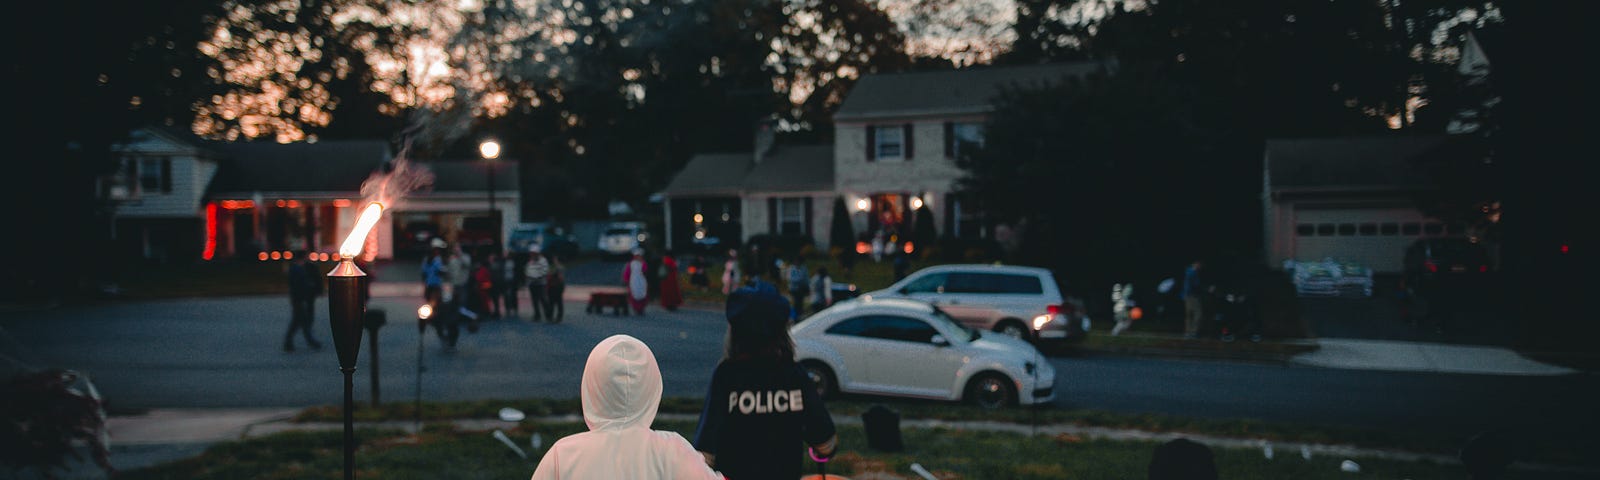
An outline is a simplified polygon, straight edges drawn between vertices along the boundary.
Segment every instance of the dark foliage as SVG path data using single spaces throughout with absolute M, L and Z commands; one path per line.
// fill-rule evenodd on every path
M 52 469 L 65 467 L 68 459 L 82 459 L 75 447 L 76 442 L 84 442 L 90 447 L 92 460 L 108 472 L 115 472 L 109 461 L 109 454 L 104 438 L 106 425 L 102 401 L 91 390 L 87 391 L 77 385 L 80 379 L 76 372 L 61 370 L 42 370 L 18 374 L 12 378 L 0 393 L 0 400 L 6 407 L 0 415 L 0 462 L 14 469 L 33 469 L 47 476 L 52 476 Z

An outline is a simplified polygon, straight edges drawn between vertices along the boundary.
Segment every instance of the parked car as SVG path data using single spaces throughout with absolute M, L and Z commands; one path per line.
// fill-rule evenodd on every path
M 863 294 L 876 298 L 907 298 L 923 301 L 939 307 L 965 324 L 974 328 L 997 332 L 1024 340 L 1057 343 L 1081 339 L 1088 330 L 1088 317 L 1080 302 L 1069 302 L 1062 296 L 1052 273 L 1043 268 L 981 264 L 953 264 L 934 266 L 913 272 L 903 279 L 884 289 Z
M 645 244 L 648 239 L 648 235 L 644 222 L 616 222 L 603 231 L 596 246 L 603 254 L 615 256 L 629 255 L 632 250 Z
M 519 224 L 511 230 L 507 243 L 507 250 L 513 252 L 527 252 L 532 245 L 539 245 L 544 253 L 568 260 L 579 253 L 576 237 L 565 228 L 542 222 Z
M 824 397 L 843 392 L 966 401 L 987 408 L 1045 403 L 1054 399 L 1055 371 L 1035 347 L 1019 339 L 966 327 L 935 306 L 913 300 L 865 297 L 825 309 L 790 330 L 796 346 L 796 357 Z
M 1407 311 L 1423 316 L 1458 307 L 1460 303 L 1472 299 L 1486 287 L 1492 273 L 1487 250 L 1481 245 L 1460 237 L 1442 237 L 1418 239 L 1407 250 L 1403 260 L 1402 286 L 1411 308 Z

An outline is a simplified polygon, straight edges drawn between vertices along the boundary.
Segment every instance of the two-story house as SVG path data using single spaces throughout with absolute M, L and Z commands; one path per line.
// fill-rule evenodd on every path
M 982 125 L 994 110 L 993 99 L 1006 88 L 1039 87 L 1107 70 L 1111 65 L 1099 61 L 1022 66 L 984 67 L 948 71 L 863 75 L 834 114 L 834 144 L 815 146 L 773 146 L 769 133 L 758 132 L 756 153 L 697 154 L 664 191 L 668 249 L 705 245 L 708 237 L 727 245 L 761 234 L 807 235 L 818 245 L 827 245 L 836 200 L 843 201 L 857 236 L 910 236 L 919 209 L 928 209 L 937 235 L 980 239 L 990 234 L 981 210 L 955 192 L 955 182 L 965 174 L 955 163 L 963 150 L 983 145 Z
M 100 193 L 112 203 L 117 244 L 124 255 L 160 262 L 244 258 L 281 261 L 294 250 L 333 255 L 362 208 L 361 185 L 395 159 L 393 150 L 383 140 L 354 140 L 285 144 L 265 142 L 213 142 L 170 129 L 148 128 L 135 131 L 120 149 L 122 168 L 101 181 Z M 424 162 L 419 164 L 434 177 L 429 187 L 411 194 L 379 223 L 372 252 L 376 258 L 390 258 L 436 236 L 457 242 L 475 221 L 493 228 L 496 222 L 489 222 L 489 175 L 482 160 Z M 499 231 L 483 233 L 487 239 L 498 233 L 501 243 L 521 215 L 515 162 L 501 161 L 494 164 L 495 211 L 500 215 Z

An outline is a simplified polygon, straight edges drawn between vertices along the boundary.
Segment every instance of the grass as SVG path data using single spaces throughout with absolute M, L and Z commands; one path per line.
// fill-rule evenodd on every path
M 831 414 L 859 416 L 875 405 L 883 405 L 898 412 L 905 419 L 935 419 L 949 421 L 992 421 L 1022 424 L 1057 424 L 1164 432 L 1178 432 L 1223 437 L 1266 439 L 1276 441 L 1352 445 L 1371 448 L 1450 454 L 1459 448 L 1461 439 L 1443 435 L 1330 426 L 1272 423 L 1252 420 L 1195 418 L 1152 414 L 1129 414 L 1090 410 L 1070 410 L 1051 408 L 986 410 L 971 406 L 947 402 L 891 399 L 878 397 L 849 396 L 826 403 Z M 574 415 L 582 413 L 577 399 L 526 399 L 522 400 L 490 400 L 463 402 L 425 402 L 422 407 L 424 421 L 497 418 L 499 410 L 504 407 L 518 408 L 531 417 Z M 411 420 L 415 411 L 411 402 L 386 403 L 376 408 L 358 407 L 354 415 L 357 421 L 366 422 Z M 699 415 L 704 404 L 699 398 L 663 398 L 659 413 Z M 295 422 L 342 422 L 342 411 L 336 405 L 305 409 L 294 418 Z M 1553 445 L 1543 457 L 1560 460 L 1579 455 L 1568 447 Z
M 917 462 L 942 479 L 1122 479 L 1143 477 L 1157 442 L 1093 440 L 1069 436 L 1033 436 L 997 432 L 902 428 L 904 451 L 880 452 L 867 448 L 864 431 L 858 426 L 840 425 L 840 453 L 828 467 L 829 473 L 860 479 L 916 479 L 909 466 Z M 459 430 L 435 423 L 416 436 L 395 430 L 358 430 L 359 447 L 355 457 L 358 478 L 429 479 L 526 478 L 536 467 L 542 452 L 530 451 L 530 459 L 522 460 L 486 432 Z M 125 473 L 119 477 L 131 480 L 162 479 L 238 479 L 339 478 L 342 472 L 342 431 L 289 432 L 215 445 L 198 457 Z M 1310 461 L 1286 453 L 1267 460 L 1258 449 L 1213 448 L 1221 479 L 1344 479 L 1352 476 L 1339 470 L 1339 457 L 1313 457 Z M 1363 476 L 1383 478 L 1464 478 L 1461 468 L 1422 462 L 1359 459 Z M 528 438 L 538 432 L 548 446 L 560 438 L 583 430 L 581 423 L 540 423 L 526 421 L 505 431 L 521 448 L 529 449 Z M 653 427 L 692 438 L 694 423 L 658 421 Z M 801 463 L 803 472 L 815 472 L 797 447 L 795 461 Z

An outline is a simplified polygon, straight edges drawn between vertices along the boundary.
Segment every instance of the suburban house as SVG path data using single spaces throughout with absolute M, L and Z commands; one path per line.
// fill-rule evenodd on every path
M 276 260 L 295 250 L 334 255 L 364 205 L 360 191 L 362 184 L 376 172 L 384 171 L 395 158 L 387 142 L 379 140 L 322 141 L 317 143 L 215 142 L 165 128 L 138 129 L 120 150 L 124 162 L 118 172 L 102 180 L 100 192 L 113 204 L 116 240 L 126 254 L 153 261 L 213 260 L 237 257 Z M 495 235 L 489 214 L 488 173 L 483 160 L 451 162 L 421 162 L 417 164 L 433 173 L 432 186 L 410 194 L 382 218 L 368 249 L 375 258 L 391 258 L 437 236 L 453 242 L 487 244 Z M 500 217 L 498 238 L 502 240 L 521 215 L 515 163 L 502 161 L 495 164 L 495 205 Z
M 954 162 L 964 148 L 982 144 L 982 124 L 994 108 L 992 100 L 1006 87 L 1022 88 L 1048 85 L 1114 68 L 1099 61 L 1024 66 L 975 68 L 946 71 L 863 75 L 834 114 L 833 145 L 774 146 L 767 126 L 758 135 L 756 152 L 696 155 L 663 191 L 668 249 L 678 249 L 714 238 L 721 244 L 734 244 L 759 234 L 796 234 L 809 236 L 818 245 L 827 245 L 836 199 L 844 201 L 855 232 L 862 236 L 882 235 L 889 239 L 911 235 L 918 209 L 929 209 L 937 235 L 979 239 L 990 235 L 981 210 L 954 191 L 954 182 L 964 174 Z
M 1416 194 L 1434 188 L 1417 167 L 1419 162 L 1433 155 L 1458 156 L 1468 154 L 1462 148 L 1462 136 L 1397 134 L 1353 137 L 1269 140 L 1265 145 L 1263 194 L 1265 249 L 1268 265 L 1279 266 L 1286 260 L 1305 261 L 1338 260 L 1371 268 L 1375 273 L 1400 273 L 1405 249 L 1422 237 L 1467 235 L 1466 227 L 1431 218 L 1416 207 Z

